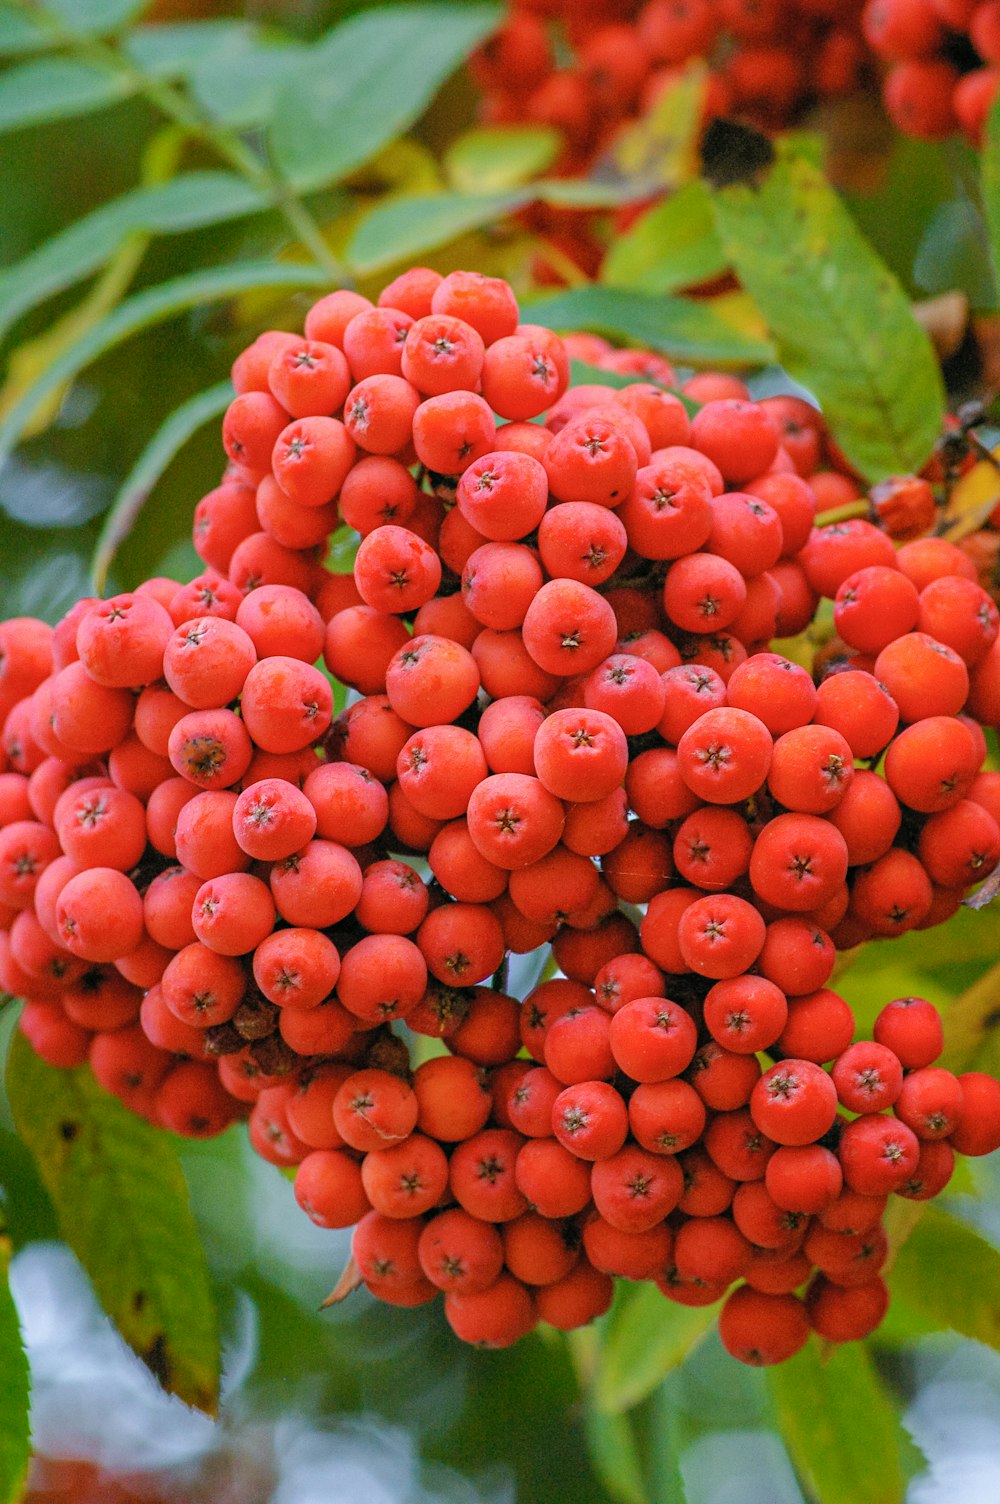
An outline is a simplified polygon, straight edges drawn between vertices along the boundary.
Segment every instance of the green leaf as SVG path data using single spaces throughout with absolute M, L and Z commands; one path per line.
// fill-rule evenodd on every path
M 274 119 L 286 86 L 301 78 L 311 56 L 310 49 L 299 43 L 281 43 L 235 42 L 220 53 L 208 56 L 187 71 L 193 93 L 208 115 L 217 122 L 241 129 L 267 124 Z
M 602 264 L 601 279 L 608 286 L 630 288 L 650 293 L 669 293 L 714 278 L 725 270 L 727 263 L 718 235 L 710 194 L 703 182 L 693 181 L 643 214 L 628 231 L 614 239 Z
M 601 1411 L 588 1403 L 585 1413 L 585 1426 L 588 1448 L 592 1465 L 607 1491 L 618 1504 L 649 1504 L 649 1495 L 646 1489 L 636 1436 L 631 1419 L 626 1415 Z
M 773 348 L 765 342 L 737 332 L 705 304 L 675 297 L 649 295 L 594 284 L 525 302 L 525 313 L 534 321 L 560 331 L 589 330 L 623 340 L 633 340 L 677 360 L 694 365 L 759 366 L 775 359 Z
M 137 231 L 150 234 L 173 234 L 249 215 L 267 207 L 267 197 L 235 174 L 222 171 L 193 171 L 159 185 L 137 189 L 103 205 L 68 226 L 14 266 L 0 273 L 0 337 L 27 311 L 99 270 L 114 254 L 125 235 Z
M 147 7 L 148 0 L 45 0 L 45 8 L 53 15 L 59 17 L 76 32 L 98 35 L 114 32 Z
M 997 1045 L 997 1008 L 1000 995 L 1000 964 L 996 964 L 982 975 L 950 1004 L 944 1015 L 945 1046 L 941 1064 L 957 1073 L 970 1068 L 985 1068 L 979 1058 L 984 1045 Z M 979 920 L 983 928 L 990 927 Z
M 548 169 L 558 154 L 561 144 L 560 132 L 546 126 L 510 125 L 476 127 L 462 133 L 451 142 L 444 155 L 443 164 L 452 186 L 460 192 L 479 193 L 499 193 L 519 186 Z
M 380 203 L 361 220 L 347 247 L 346 255 L 349 266 L 359 274 L 368 274 L 448 243 L 458 236 L 502 218 L 531 201 L 533 194 L 529 188 L 515 192 L 487 195 L 453 192 L 407 195 Z
M 16 403 L 0 426 L 0 466 L 6 461 L 31 414 L 48 393 L 74 378 L 95 359 L 142 330 L 194 307 L 217 302 L 244 292 L 265 288 L 326 288 L 329 284 L 328 274 L 317 266 L 266 261 L 262 262 L 241 262 L 188 274 L 147 289 L 126 300 L 55 361 L 42 374 Z
M 222 19 L 143 26 L 129 32 L 123 42 L 123 50 L 138 68 L 159 78 L 186 77 L 213 59 L 220 68 L 235 65 L 252 49 L 258 34 L 256 27 L 244 20 Z
M 931 1317 L 939 1327 L 948 1328 L 1000 1351 L 1000 1308 L 997 1303 L 997 1291 L 1000 1287 L 1000 1252 L 977 1233 L 938 1208 L 928 1205 L 921 1219 L 898 1252 L 889 1277 L 890 1286 L 917 1313 Z
M 104 108 L 133 94 L 138 85 L 126 74 L 118 74 L 69 57 L 58 56 L 33 60 L 16 66 L 0 75 L 0 133 L 80 115 Z
M 0 55 L 13 55 L 46 49 L 53 44 L 50 34 L 30 16 L 0 3 Z
M 848 1348 L 838 1347 L 825 1356 L 817 1341 L 812 1340 L 791 1359 L 768 1370 L 767 1376 L 782 1435 L 793 1461 L 816 1499 L 836 1500 L 838 1504 L 899 1504 L 905 1491 L 900 1453 L 901 1431 L 897 1412 L 864 1347 L 853 1344 Z
M 120 545 L 128 537 L 157 482 L 188 439 L 204 425 L 224 412 L 234 395 L 231 383 L 226 381 L 197 394 L 172 412 L 140 455 L 105 516 L 93 557 L 92 576 L 95 594 L 104 595 L 109 570 Z
M 208 1414 L 217 1408 L 220 1359 L 215 1309 L 205 1259 L 190 1208 L 181 1165 L 167 1136 L 133 1114 L 97 1085 L 87 1066 L 68 1071 L 53 1069 L 36 1056 L 20 1033 L 12 1041 L 7 1070 L 7 1090 L 16 1128 L 34 1155 L 54 1205 L 62 1234 L 91 1278 L 103 1308 L 165 1389 Z
M 630 1287 L 616 1303 L 608 1319 L 595 1382 L 595 1401 L 601 1409 L 613 1412 L 625 1411 L 651 1393 L 668 1373 L 678 1366 L 712 1327 L 718 1312 L 718 1303 L 708 1307 L 687 1307 L 668 1301 L 654 1285 L 644 1285 L 636 1289 Z
M 981 155 L 981 188 L 988 229 L 988 240 L 994 278 L 1000 285 L 1000 98 L 996 98 L 993 103 L 987 120 L 983 148 Z
M 313 48 L 311 60 L 281 93 L 269 140 L 277 167 L 300 192 L 320 187 L 358 168 L 420 116 L 442 83 L 498 24 L 502 13 L 497 5 L 455 5 L 431 3 L 380 8 L 349 18 Z
M 941 205 L 934 212 L 921 240 L 913 265 L 913 280 L 922 291 L 932 295 L 958 290 L 964 291 L 974 309 L 991 309 L 997 305 L 997 285 L 992 269 L 982 213 L 969 198 L 958 198 Z
M 915 319 L 904 292 L 861 233 L 820 171 L 803 157 L 778 160 L 760 187 L 737 185 L 718 190 L 715 199 L 720 236 L 728 258 L 774 334 L 781 365 L 819 399 L 837 441 L 860 472 L 874 482 L 893 473 L 919 470 L 932 451 L 945 409 L 941 373 L 929 337 Z
M 17 1313 L 8 1284 L 9 1243 L 0 1227 L 0 1504 L 16 1504 L 22 1495 L 30 1454 L 29 1405 L 29 1371 Z

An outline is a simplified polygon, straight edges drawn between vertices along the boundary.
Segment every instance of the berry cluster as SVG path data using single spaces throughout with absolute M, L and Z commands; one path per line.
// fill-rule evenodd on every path
M 564 145 L 553 171 L 566 177 L 588 172 L 634 122 L 651 114 L 695 58 L 709 62 L 703 109 L 705 124 L 717 117 L 735 116 L 769 132 L 789 126 L 817 99 L 849 94 L 858 84 L 867 51 L 859 29 L 863 0 L 707 0 L 648 0 L 644 5 L 602 0 L 570 4 L 565 0 L 512 0 L 505 24 L 473 58 L 470 67 L 483 95 L 480 113 L 489 124 L 541 124 L 558 129 Z M 604 248 L 593 232 L 595 214 L 535 206 L 525 214 L 530 224 L 592 275 L 596 274 Z M 619 216 L 626 224 L 634 209 Z
M 865 40 L 888 69 L 883 81 L 883 97 L 886 110 L 899 129 L 906 134 L 938 141 L 960 130 L 975 147 L 980 145 L 986 118 L 1000 86 L 1000 5 L 994 0 L 867 0 L 862 21 Z
M 845 96 L 864 86 L 880 88 L 887 113 L 902 133 L 936 141 L 959 131 L 977 147 L 1000 82 L 1000 0 L 718 0 L 654 0 L 625 6 L 600 0 L 512 0 L 506 23 L 472 59 L 472 71 L 483 95 L 481 114 L 492 124 L 544 124 L 560 131 L 564 145 L 554 171 L 567 175 L 585 173 L 616 144 L 625 127 L 655 112 L 659 100 L 694 58 L 709 64 L 703 118 L 735 117 L 771 133 L 790 126 L 818 101 Z M 593 232 L 595 215 L 536 206 L 526 213 L 530 224 L 594 276 L 604 248 Z
M 505 1346 L 541 1320 L 568 1330 L 607 1309 L 614 1277 L 654 1280 L 669 1300 L 703 1305 L 729 1294 L 719 1321 L 729 1351 L 757 1364 L 789 1357 L 812 1328 L 835 1341 L 861 1337 L 883 1316 L 886 1197 L 935 1195 L 949 1179 L 954 1155 L 1000 1147 L 1000 1084 L 936 1067 L 942 1029 L 932 1005 L 909 997 L 887 1005 L 869 1042 L 855 1042 L 852 1010 L 830 986 L 836 948 L 941 922 L 1000 859 L 1000 773 L 982 772 L 985 724 L 1000 724 L 998 613 L 965 554 L 938 538 L 895 543 L 871 520 L 815 527 L 824 445 L 820 415 L 789 398 L 753 403 L 732 376 L 694 376 L 682 401 L 666 361 L 523 323 L 506 282 L 415 268 L 370 301 L 338 290 L 310 309 L 303 336 L 270 330 L 238 357 L 223 432 L 228 472 L 195 509 L 194 542 L 206 569 L 188 584 L 158 577 L 109 600 L 81 600 L 53 630 L 25 618 L 1 624 L 0 987 L 26 999 L 20 1026 L 38 1055 L 60 1068 L 83 1063 L 132 1110 L 178 1133 L 203 1136 L 245 1117 L 257 1152 L 294 1173 L 297 1201 L 321 1227 L 352 1227 L 357 1276 L 382 1300 L 413 1306 L 444 1292 L 447 1320 L 466 1341 Z M 810 624 L 821 596 L 832 598 L 839 643 L 812 675 L 768 646 Z M 902 477 L 873 499 L 897 537 L 922 532 L 934 510 L 928 482 Z M 519 1001 L 503 990 L 507 959 L 549 945 L 558 971 Z M 568 386 L 569 351 L 638 378 L 626 386 Z M 338 574 L 322 561 L 340 520 L 359 536 L 354 570 Z M 339 717 L 320 657 L 349 700 Z
M 739 114 L 771 130 L 789 124 L 808 101 L 849 92 L 857 85 L 865 52 L 859 25 L 863 0 L 714 0 L 649 0 L 643 5 L 541 3 L 536 0 L 514 0 L 507 21 L 473 59 L 473 71 L 484 93 L 484 114 L 497 123 L 531 121 L 559 128 L 566 141 L 566 170 L 580 171 L 614 141 L 623 124 L 648 112 L 691 60 L 704 58 L 712 63 L 706 106 L 708 116 Z

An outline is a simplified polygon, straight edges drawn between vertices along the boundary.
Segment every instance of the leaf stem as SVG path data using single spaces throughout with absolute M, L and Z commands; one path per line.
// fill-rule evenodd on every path
M 145 73 L 109 42 L 82 34 L 29 0 L 13 0 L 17 7 L 48 28 L 55 41 L 76 53 L 79 57 L 115 74 L 193 138 L 210 147 L 249 182 L 264 193 L 282 216 L 298 241 L 309 251 L 314 261 L 339 285 L 348 285 L 348 276 L 329 248 L 314 217 L 287 184 L 234 130 L 211 123 L 174 85 Z
M 870 501 L 866 498 L 859 498 L 852 501 L 831 509 L 817 516 L 814 521 L 814 527 L 820 528 L 861 517 L 867 517 L 870 513 Z

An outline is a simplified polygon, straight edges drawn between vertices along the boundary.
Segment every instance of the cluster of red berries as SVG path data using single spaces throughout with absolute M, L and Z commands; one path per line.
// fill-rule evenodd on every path
M 974 146 L 980 146 L 986 118 L 1000 86 L 1000 5 L 994 0 L 867 0 L 863 17 L 864 38 L 888 70 L 883 81 L 883 98 L 888 114 L 904 134 L 938 141 L 960 130 Z
M 866 51 L 859 26 L 864 0 L 649 0 L 640 6 L 611 3 L 566 4 L 564 0 L 515 0 L 503 26 L 472 60 L 473 73 L 484 92 L 484 114 L 495 123 L 531 121 L 559 128 L 565 140 L 564 168 L 583 171 L 598 153 L 612 145 L 623 124 L 649 112 L 692 60 L 705 59 L 712 63 L 705 106 L 707 117 L 738 114 L 771 129 L 787 125 L 809 100 L 848 93 L 857 85 Z
M 1000 85 L 1000 3 L 996 0 L 804 0 L 652 0 L 635 8 L 609 4 L 569 5 L 556 0 L 515 0 L 505 25 L 474 59 L 473 70 L 485 94 L 484 111 L 489 120 L 507 123 L 527 120 L 557 127 L 565 138 L 564 169 L 581 172 L 612 143 L 624 123 L 649 112 L 686 63 L 700 57 L 711 63 L 705 117 L 736 115 L 770 130 L 786 126 L 815 100 L 845 95 L 859 87 L 876 64 L 883 76 L 883 96 L 890 118 L 907 134 L 938 140 L 960 130 L 978 146 L 987 113 Z M 558 20 L 565 37 L 556 38 L 551 26 Z
M 787 398 L 753 403 L 732 376 L 694 376 L 682 401 L 666 361 L 522 323 L 511 287 L 493 278 L 415 268 L 369 300 L 337 290 L 309 310 L 304 335 L 265 332 L 236 361 L 223 435 L 229 470 L 195 510 L 194 542 L 206 570 L 188 584 L 157 577 L 127 595 L 79 602 L 54 630 L 26 618 L 0 624 L 0 987 L 26 999 L 20 1026 L 38 1055 L 60 1068 L 83 1063 L 131 1109 L 180 1134 L 212 1134 L 244 1116 L 258 1153 L 295 1171 L 296 1199 L 321 1227 L 353 1226 L 357 1274 L 377 1297 L 410 1306 L 444 1293 L 446 1318 L 465 1341 L 504 1346 L 542 1320 L 568 1330 L 607 1309 L 616 1277 L 654 1280 L 668 1299 L 700 1305 L 729 1294 L 719 1322 L 728 1350 L 750 1363 L 787 1358 L 813 1328 L 835 1341 L 863 1336 L 884 1313 L 882 1213 L 889 1193 L 927 1198 L 948 1182 L 954 1155 L 1000 1147 L 1000 1084 L 936 1068 L 941 1025 L 930 1003 L 901 998 L 881 1013 L 873 1042 L 855 1043 L 852 1010 L 829 986 L 837 948 L 939 922 L 1000 859 L 1000 773 L 983 772 L 983 724 L 1000 724 L 999 616 L 964 553 L 930 536 L 896 546 L 874 521 L 814 527 L 824 439 L 820 414 Z M 809 624 L 821 596 L 832 598 L 840 645 L 820 683 L 768 644 Z M 928 482 L 903 477 L 874 500 L 897 536 L 927 527 Z M 559 972 L 519 1001 L 503 989 L 506 960 L 549 944 Z M 569 351 L 638 378 L 627 386 L 568 386 Z M 322 561 L 340 520 L 360 536 L 353 570 L 338 574 Z M 341 715 L 318 659 L 351 694 Z

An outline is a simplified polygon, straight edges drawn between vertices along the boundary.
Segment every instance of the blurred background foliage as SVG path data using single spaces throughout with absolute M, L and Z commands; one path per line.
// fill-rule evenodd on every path
M 898 138 L 871 98 L 823 109 L 783 142 L 765 189 L 710 188 L 698 173 L 704 70 L 694 66 L 584 174 L 557 175 L 561 138 L 548 125 L 482 126 L 466 57 L 498 24 L 500 6 L 447 0 L 417 6 L 288 0 L 228 5 L 214 0 L 0 0 L 0 334 L 5 348 L 0 400 L 0 579 L 4 612 L 56 619 L 80 595 L 192 570 L 190 511 L 223 467 L 218 425 L 233 356 L 264 327 L 296 327 L 319 290 L 344 282 L 371 292 L 412 261 L 507 276 L 537 320 L 644 342 L 688 369 L 721 366 L 748 374 L 755 391 L 809 389 L 822 398 L 842 448 L 868 480 L 923 463 L 938 433 L 945 401 L 992 394 L 1000 364 L 995 339 L 998 128 L 993 121 L 983 172 L 971 147 Z M 161 1216 L 172 1216 L 171 1147 L 154 1167 L 134 1121 L 108 1111 L 94 1141 L 120 1134 L 137 1161 L 106 1195 L 106 1245 L 82 1247 L 73 1209 L 45 1190 L 45 1147 L 15 1132 L 12 1104 L 0 1099 L 1 1263 L 6 1263 L 33 1376 L 31 1499 L 266 1504 L 520 1501 L 524 1504 L 785 1504 L 993 1502 L 1000 1491 L 999 1168 L 966 1162 L 938 1211 L 902 1203 L 892 1313 L 874 1340 L 826 1355 L 813 1345 L 774 1375 L 740 1369 L 724 1355 L 707 1312 L 667 1306 L 654 1290 L 627 1290 L 595 1330 L 531 1338 L 507 1353 L 469 1352 L 452 1339 L 438 1310 L 395 1311 L 360 1295 L 320 1316 L 316 1309 L 347 1256 L 348 1235 L 321 1232 L 296 1213 L 288 1180 L 253 1156 L 238 1129 L 209 1144 L 177 1143 L 223 1332 L 223 1404 L 214 1422 L 163 1393 L 100 1313 L 93 1287 L 113 1310 L 120 1237 L 135 1221 L 121 1185 L 164 1185 Z M 838 978 L 863 1032 L 885 999 L 916 992 L 946 1009 L 952 1059 L 997 1072 L 997 917 L 965 911 L 941 930 L 868 948 Z M 0 1500 L 20 1496 L 22 1374 L 0 1363 Z M 600 258 L 582 268 L 571 233 L 583 215 Z M 180 1240 L 159 1253 L 181 1263 L 197 1284 L 201 1255 Z M 13 1308 L 0 1302 L 0 1350 L 15 1353 Z M 861 339 L 861 360 L 844 363 L 843 344 Z M 10 1006 L 1 1020 L 5 1053 L 16 1018 Z M 91 1286 L 59 1235 L 84 1254 Z

